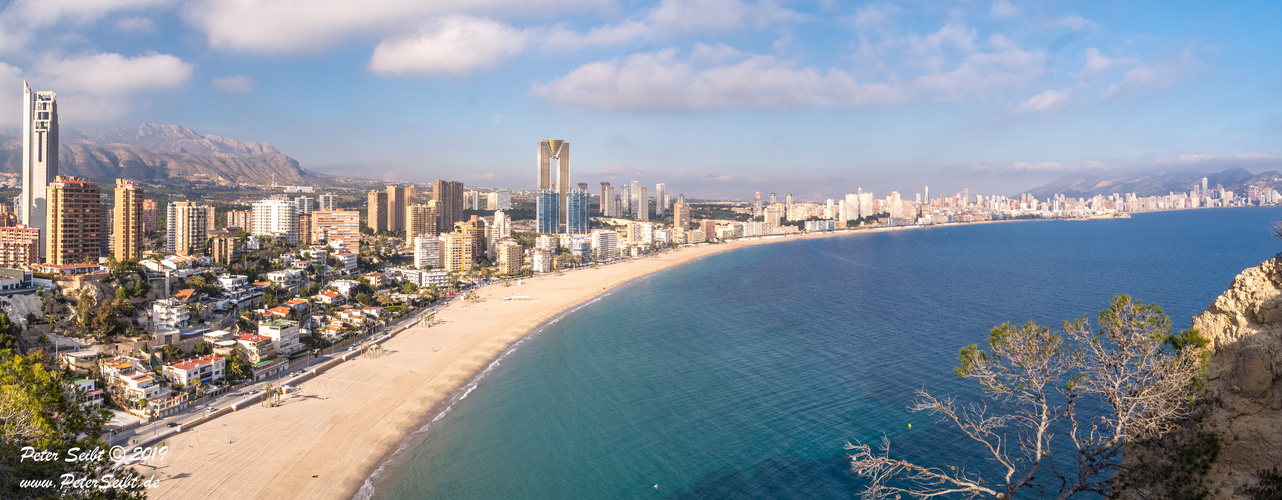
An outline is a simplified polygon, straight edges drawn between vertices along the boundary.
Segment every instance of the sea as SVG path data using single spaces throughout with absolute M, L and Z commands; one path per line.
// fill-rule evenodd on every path
M 1024 221 L 873 232 L 756 246 L 713 255 L 637 279 L 539 329 L 508 352 L 402 446 L 358 496 L 380 499 L 741 498 L 853 498 L 865 484 L 850 471 L 846 443 L 890 441 L 892 455 L 938 466 L 991 467 L 973 445 L 930 415 L 907 411 L 917 389 L 973 400 L 980 388 L 953 373 L 959 348 L 985 341 L 990 329 L 1005 322 L 1061 326 L 1064 319 L 1093 318 L 1119 293 L 1162 306 L 1176 330 L 1186 328 L 1243 270 L 1279 254 L 1282 242 L 1270 232 L 1282 209 L 1269 207 L 1208 209 L 1134 214 L 1130 219 L 1078 221 Z

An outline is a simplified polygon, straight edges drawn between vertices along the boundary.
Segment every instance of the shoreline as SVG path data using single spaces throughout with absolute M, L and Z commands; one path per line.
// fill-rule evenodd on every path
M 162 481 L 155 493 L 157 498 L 220 498 L 230 494 L 241 497 L 274 498 L 296 496 L 335 498 L 368 498 L 383 472 L 394 467 L 400 451 L 414 449 L 433 424 L 470 393 L 491 369 L 521 343 L 572 312 L 637 279 L 711 255 L 757 245 L 901 230 L 971 225 L 967 223 L 802 234 L 797 236 L 763 237 L 695 247 L 600 266 L 527 278 L 524 285 L 491 285 L 478 290 L 481 300 L 469 304 L 457 300 L 437 312 L 437 325 L 407 329 L 387 341 L 384 356 L 348 361 L 306 382 L 278 408 L 249 407 L 168 439 L 171 462 L 149 472 Z M 534 300 L 501 301 L 503 293 L 530 295 Z M 985 222 L 989 223 L 1042 219 L 1016 219 Z

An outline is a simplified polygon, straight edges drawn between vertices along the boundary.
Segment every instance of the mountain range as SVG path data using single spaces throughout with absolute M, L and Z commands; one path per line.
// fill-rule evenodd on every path
M 125 178 L 148 183 L 176 186 L 203 184 L 229 185 L 246 184 L 268 185 L 274 182 L 281 185 L 333 185 L 336 178 L 316 174 L 300 167 L 299 163 L 270 144 L 255 142 L 244 143 L 217 135 L 201 134 L 183 126 L 163 124 L 143 124 L 136 128 L 75 131 L 63 127 L 59 149 L 59 174 L 95 179 Z M 0 172 L 21 173 L 22 143 L 21 138 L 0 136 Z
M 1071 197 L 1091 197 L 1098 194 L 1103 195 L 1133 193 L 1139 196 L 1154 196 L 1192 191 L 1193 187 L 1201 185 L 1201 178 L 1206 177 L 1208 188 L 1214 188 L 1218 185 L 1241 195 L 1246 193 L 1249 187 L 1282 191 L 1282 175 L 1277 171 L 1270 171 L 1254 174 L 1242 168 L 1232 168 L 1216 173 L 1179 172 L 1158 174 L 1089 175 L 1064 177 L 1028 191 L 1039 199 L 1061 194 Z

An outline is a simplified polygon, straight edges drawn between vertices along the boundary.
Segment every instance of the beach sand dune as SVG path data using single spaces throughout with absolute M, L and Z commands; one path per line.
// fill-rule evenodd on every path
M 281 498 L 352 498 L 367 478 L 406 437 L 421 426 L 436 404 L 446 399 L 514 342 L 563 312 L 634 278 L 717 252 L 780 240 L 774 239 L 701 246 L 600 267 L 526 279 L 523 285 L 485 287 L 480 292 L 481 301 L 465 304 L 459 300 L 438 312 L 436 325 L 406 330 L 384 344 L 386 352 L 378 357 L 362 357 L 341 364 L 300 385 L 300 392 L 287 396 L 280 407 L 250 406 L 166 440 L 170 449 L 164 463 L 153 472 L 148 466 L 140 472 L 160 480 L 160 487 L 149 491 L 152 498 L 172 499 Z M 502 301 L 504 295 L 530 296 L 531 300 Z

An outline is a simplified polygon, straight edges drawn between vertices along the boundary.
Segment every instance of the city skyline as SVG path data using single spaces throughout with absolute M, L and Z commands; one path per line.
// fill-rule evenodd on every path
M 1279 164 L 1277 86 L 1277 36 L 1267 27 L 1278 6 L 1191 5 L 1179 10 L 1145 6 L 1047 5 L 1004 1 L 906 8 L 880 4 L 665 1 L 642 5 L 609 2 L 491 2 L 463 6 L 386 0 L 352 12 L 336 7 L 305 19 L 289 16 L 290 2 L 273 7 L 192 0 L 172 6 L 143 1 L 63 8 L 16 1 L 0 11 L 0 85 L 30 84 L 59 93 L 65 127 L 80 129 L 135 125 L 140 122 L 175 123 L 242 140 L 270 142 L 314 171 L 341 174 L 359 166 L 365 177 L 421 182 L 443 177 L 507 190 L 524 186 L 529 137 L 558 137 L 576 143 L 576 179 L 636 179 L 647 185 L 665 181 L 702 197 L 741 196 L 764 187 L 810 197 L 832 197 L 826 186 L 849 185 L 883 192 L 926 180 L 948 191 L 954 185 L 1010 194 L 1074 173 L 1218 171 L 1231 166 L 1267 171 Z M 0 102 L 0 129 L 18 134 L 18 102 Z M 358 127 L 376 113 L 383 127 Z

